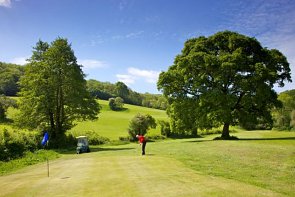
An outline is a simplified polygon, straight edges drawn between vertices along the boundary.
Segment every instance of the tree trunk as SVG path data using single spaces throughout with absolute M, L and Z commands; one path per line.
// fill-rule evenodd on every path
M 224 123 L 223 129 L 221 137 L 225 139 L 228 139 L 230 137 L 229 132 L 229 123 Z
M 5 118 L 5 111 L 3 107 L 1 105 L 0 108 L 0 120 L 4 120 Z
M 49 112 L 50 121 L 51 131 L 51 137 L 54 138 L 56 137 L 55 128 L 54 118 L 54 114 L 51 112 Z

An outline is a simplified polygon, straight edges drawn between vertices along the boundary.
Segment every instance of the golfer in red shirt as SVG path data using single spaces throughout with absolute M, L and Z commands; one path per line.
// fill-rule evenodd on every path
M 142 155 L 145 155 L 145 151 L 146 141 L 144 136 L 142 135 L 136 135 L 136 138 L 138 138 L 139 142 L 142 147 Z

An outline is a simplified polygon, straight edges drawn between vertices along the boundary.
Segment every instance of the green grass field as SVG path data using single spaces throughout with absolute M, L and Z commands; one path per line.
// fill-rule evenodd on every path
M 74 150 L 65 152 L 60 150 L 56 150 L 57 155 L 52 152 L 48 152 L 49 158 L 60 158 L 50 160 L 50 176 L 47 178 L 47 164 L 44 160 L 44 152 L 29 156 L 35 161 L 40 160 L 38 164 L 22 167 L 23 160 L 17 160 L 9 164 L 0 163 L 0 169 L 5 169 L 5 165 L 13 165 L 18 169 L 0 177 L 1 187 L 0 196 L 142 196 L 294 196 L 295 190 L 295 132 L 259 131 L 245 131 L 239 130 L 233 134 L 241 139 L 236 141 L 214 141 L 213 138 L 220 135 L 210 135 L 202 138 L 180 139 L 175 140 L 171 139 L 148 143 L 146 148 L 147 156 L 140 156 L 140 146 L 136 143 L 121 145 L 111 145 L 91 146 L 91 153 L 77 155 Z M 129 122 L 137 113 L 149 114 L 158 119 L 168 119 L 164 111 L 128 105 L 125 105 L 126 110 L 115 112 L 109 110 L 107 101 L 99 101 L 103 108 L 98 120 L 93 122 L 89 121 L 79 123 L 70 131 L 79 134 L 91 130 L 116 141 L 119 136 L 127 136 L 127 130 Z M 1 124 L 0 128 L 14 129 L 7 125 Z M 159 134 L 159 127 L 149 133 Z M 15 111 L 8 111 L 11 118 Z M 25 162 L 30 162 L 30 158 L 25 158 Z
M 94 121 L 90 121 L 76 122 L 77 125 L 69 131 L 76 136 L 83 135 L 88 131 L 93 131 L 99 133 L 99 135 L 106 137 L 112 140 L 117 140 L 121 137 L 125 137 L 128 136 L 128 127 L 129 123 L 134 116 L 139 113 L 144 114 L 149 114 L 153 116 L 156 120 L 167 120 L 168 122 L 168 117 L 165 111 L 161 110 L 143 107 L 132 105 L 124 104 L 124 110 L 120 111 L 111 111 L 108 105 L 108 101 L 102 100 L 98 101 L 102 108 L 98 116 L 99 118 Z M 11 119 L 14 117 L 18 109 L 10 108 L 9 107 L 7 117 Z M 149 135 L 160 135 L 160 129 L 158 126 L 156 129 L 152 129 L 148 131 Z M 8 130 L 14 130 L 11 126 L 7 124 L 0 124 L 0 130 L 3 130 L 5 128 Z
M 99 115 L 99 119 L 95 121 L 78 122 L 76 126 L 69 131 L 76 135 L 81 135 L 88 131 L 94 131 L 98 133 L 102 136 L 106 137 L 112 140 L 118 140 L 119 137 L 124 137 L 128 136 L 128 127 L 129 123 L 134 116 L 138 113 L 145 114 L 149 114 L 153 116 L 157 120 L 168 120 L 166 112 L 162 110 L 153 109 L 149 108 L 125 104 L 124 107 L 125 109 L 121 111 L 111 111 L 108 105 L 108 101 L 100 100 L 99 99 L 99 103 L 102 107 L 101 113 Z M 155 129 L 151 129 L 148 134 L 160 134 L 160 128 L 158 127 Z
M 235 134 L 242 140 L 236 141 L 212 141 L 215 135 L 202 138 L 175 140 L 166 140 L 158 142 L 151 142 L 147 144 L 147 156 L 140 156 L 140 145 L 133 143 L 125 145 L 113 146 L 108 145 L 91 147 L 92 153 L 76 155 L 74 151 L 62 153 L 60 158 L 50 162 L 50 177 L 47 177 L 47 162 L 27 167 L 12 174 L 0 177 L 1 187 L 6 189 L 1 191 L 0 196 L 294 196 L 295 187 L 295 133 L 285 132 L 256 131 L 254 132 L 240 132 Z

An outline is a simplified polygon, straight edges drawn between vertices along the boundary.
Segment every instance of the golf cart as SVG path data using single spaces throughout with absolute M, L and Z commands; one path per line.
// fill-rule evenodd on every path
M 86 152 L 90 152 L 88 140 L 86 136 L 79 136 L 75 138 L 79 141 L 77 143 L 77 149 L 76 147 L 77 154 L 83 153 Z

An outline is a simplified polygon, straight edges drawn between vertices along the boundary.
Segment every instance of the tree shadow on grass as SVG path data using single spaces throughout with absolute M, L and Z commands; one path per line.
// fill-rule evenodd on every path
M 182 139 L 197 138 L 205 138 L 201 135 L 187 135 L 177 134 L 173 134 L 168 137 L 171 139 Z
M 116 112 L 120 112 L 130 110 L 127 108 L 123 107 L 121 108 L 113 109 L 112 111 Z
M 238 140 L 244 141 L 248 141 L 263 140 L 295 140 L 295 137 L 279 137 L 275 138 L 239 138 Z
M 214 141 L 212 140 L 214 139 L 205 139 L 207 140 L 203 139 L 198 139 L 200 140 L 197 139 L 193 139 L 195 140 L 185 141 L 181 143 L 192 143 L 199 142 L 197 143 L 202 142 Z
M 147 153 L 143 156 L 154 156 L 156 155 L 151 153 Z
M 295 140 L 295 137 L 279 137 L 275 138 L 239 138 L 229 140 L 231 141 L 261 141 L 265 140 L 263 141 L 276 140 Z M 187 143 L 204 142 L 215 141 L 219 141 L 221 140 L 209 139 L 202 139 L 198 140 L 198 139 L 196 140 L 186 141 L 182 143 Z M 226 141 L 230 141 L 228 140 L 223 140 Z

